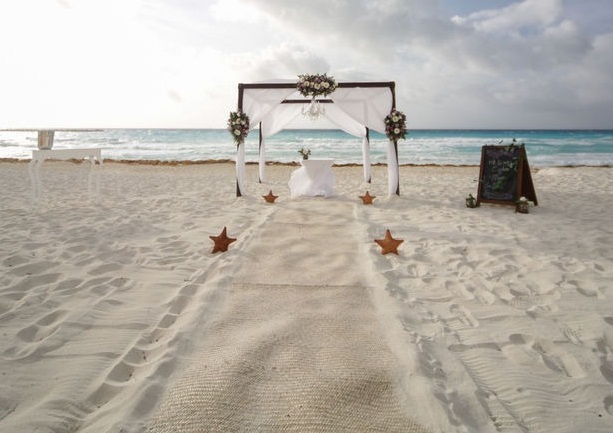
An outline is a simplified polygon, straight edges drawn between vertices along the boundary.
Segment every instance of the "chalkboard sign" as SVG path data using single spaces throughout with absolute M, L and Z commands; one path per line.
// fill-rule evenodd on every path
M 524 145 L 513 144 L 506 146 L 482 146 L 482 152 L 477 200 L 477 207 L 482 202 L 514 205 L 522 195 L 537 205 L 536 197 Z

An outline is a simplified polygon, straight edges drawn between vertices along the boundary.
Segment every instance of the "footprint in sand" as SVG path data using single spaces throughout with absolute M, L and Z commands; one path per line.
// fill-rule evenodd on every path
M 61 321 L 69 312 L 65 310 L 57 310 L 46 315 L 33 324 L 26 327 L 19 331 L 16 335 L 21 341 L 28 342 L 40 342 L 47 338 L 57 331 L 61 323 Z
M 103 383 L 89 396 L 88 401 L 99 408 L 108 403 L 118 395 L 130 384 L 144 380 L 149 377 L 168 378 L 174 370 L 176 361 L 167 359 L 168 352 L 172 350 L 177 331 L 172 328 L 176 321 L 187 306 L 197 288 L 196 286 L 189 285 L 182 288 L 172 301 L 168 305 L 168 309 L 156 327 L 151 331 L 143 335 L 129 351 L 122 356 L 117 358 L 109 370 Z M 159 384 L 148 385 L 147 393 L 151 395 L 146 398 L 140 398 L 140 402 L 134 410 L 142 415 L 151 411 L 156 405 L 162 393 Z
M 529 366 L 540 360 L 540 356 L 530 347 L 533 341 L 531 336 L 519 334 L 513 334 L 508 337 L 511 344 L 505 345 L 502 347 L 502 351 L 507 358 L 518 365 L 525 366 Z
M 594 297 L 598 299 L 604 299 L 605 297 L 600 287 L 596 286 L 593 282 L 580 282 L 575 280 L 571 280 L 567 282 L 574 286 L 577 291 L 584 296 L 589 297 Z
M 609 329 L 606 329 L 602 338 L 598 342 L 597 346 L 599 350 L 600 354 L 601 367 L 600 368 L 601 373 L 608 382 L 613 384 L 613 330 Z
M 182 313 L 185 308 L 189 303 L 191 299 L 191 298 L 182 295 L 178 295 L 172 302 L 169 307 L 169 313 L 178 315 Z
M 16 266 L 30 262 L 30 258 L 16 254 L 17 255 L 12 255 L 3 260 L 2 264 L 7 267 L 11 267 Z
M 600 370 L 602 375 L 609 383 L 613 384 L 613 360 L 610 361 L 605 358 L 602 361 L 602 366 L 601 364 Z
M 17 400 L 12 400 L 5 398 L 2 396 L 0 396 L 0 420 L 7 416 L 15 410 L 19 403 L 19 401 Z
M 3 354 L 4 358 L 8 360 L 21 360 L 29 357 L 35 354 L 41 355 L 54 350 L 65 343 L 61 341 L 48 342 L 47 339 L 57 332 L 64 318 L 68 315 L 68 311 L 64 310 L 56 310 L 46 315 L 34 323 L 22 329 L 16 333 L 16 337 L 20 342 L 5 350 Z
M 457 319 L 460 323 L 466 327 L 476 328 L 479 327 L 479 322 L 465 306 L 457 304 L 450 305 L 450 312 L 455 314 L 455 319 Z
M 42 261 L 38 262 L 22 264 L 21 266 L 14 266 L 9 272 L 18 276 L 38 275 L 43 274 L 47 271 L 56 267 L 57 267 L 58 263 L 53 262 L 49 261 Z
M 68 278 L 70 279 L 63 280 L 58 283 L 53 291 L 64 296 L 71 295 L 79 291 L 79 286 L 83 283 L 84 279 L 72 278 Z
M 601 318 L 596 315 L 586 315 L 569 321 L 559 322 L 559 329 L 568 340 L 574 344 L 593 348 L 603 337 Z M 610 338 L 613 339 L 613 331 Z M 607 333 L 605 329 L 605 337 Z
M 583 333 L 584 335 L 583 329 L 580 325 L 574 326 L 567 324 L 560 325 L 560 329 L 566 338 L 571 342 L 575 344 L 583 344 Z
M 465 300 L 473 300 L 475 296 L 466 288 L 464 284 L 461 284 L 455 281 L 447 281 L 445 284 L 446 289 L 454 295 L 461 298 Z
M 561 373 L 569 377 L 576 378 L 580 378 L 585 376 L 585 372 L 573 355 L 566 352 L 551 341 L 538 339 L 534 343 L 533 347 L 536 352 L 540 354 L 546 366 L 553 371 Z
M 552 371 L 569 377 L 576 378 L 584 377 L 586 373 L 572 354 L 566 352 L 554 343 L 548 340 L 535 338 L 526 335 L 518 334 L 512 334 L 509 339 L 514 346 L 508 346 L 503 348 L 503 352 L 512 360 L 521 365 L 525 365 L 529 364 L 536 359 L 540 359 L 544 364 L 548 368 Z
M 486 290 L 480 288 L 468 286 L 468 290 L 473 293 L 476 300 L 480 303 L 484 305 L 492 305 L 496 300 L 496 296 Z
M 113 367 L 107 376 L 108 383 L 115 385 L 121 385 L 129 380 L 133 377 L 134 373 L 134 366 L 131 365 L 122 360 Z
M 88 274 L 94 276 L 103 274 L 110 273 L 120 270 L 122 267 L 122 265 L 118 263 L 109 263 L 100 266 L 88 272 Z
M 611 415 L 613 415 L 613 395 L 608 395 L 610 396 L 605 397 L 603 404 L 604 403 L 605 410 Z

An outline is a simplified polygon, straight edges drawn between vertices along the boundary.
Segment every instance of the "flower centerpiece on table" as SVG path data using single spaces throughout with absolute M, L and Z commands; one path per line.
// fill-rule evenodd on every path
M 407 131 L 406 124 L 406 115 L 402 112 L 398 110 L 394 109 L 385 117 L 385 123 L 386 135 L 391 141 L 396 141 L 400 139 L 405 139 Z
M 311 151 L 312 150 L 303 148 L 298 151 L 298 153 L 302 154 L 303 160 L 308 160 L 309 155 L 311 154 Z
M 232 135 L 237 146 L 243 143 L 249 132 L 249 117 L 244 113 L 240 111 L 230 112 L 228 123 L 228 129 Z
M 337 84 L 333 77 L 328 77 L 327 74 L 303 74 L 298 76 L 297 90 L 305 97 L 310 97 L 314 98 L 318 96 L 326 96 L 333 92 L 336 88 Z

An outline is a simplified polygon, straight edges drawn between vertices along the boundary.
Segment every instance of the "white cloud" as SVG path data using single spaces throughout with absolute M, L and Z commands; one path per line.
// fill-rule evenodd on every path
M 558 20 L 563 10 L 562 4 L 562 0 L 524 0 L 524 1 L 512 4 L 501 9 L 489 9 L 473 13 L 466 17 L 454 17 L 453 21 L 459 24 L 469 25 L 479 31 L 490 32 L 513 31 L 524 28 L 544 28 Z
M 237 83 L 292 77 L 305 72 L 327 72 L 342 80 L 396 80 L 399 107 L 406 110 L 414 127 L 521 127 L 536 119 L 574 128 L 603 118 L 603 106 L 613 112 L 613 66 L 612 21 L 601 18 L 613 16 L 606 0 L 496 0 L 498 8 L 464 13 L 460 17 L 444 11 L 449 2 L 430 0 L 214 0 L 32 0 L 28 2 L 13 1 L 0 3 L 0 40 L 3 44 L 0 116 L 0 128 L 12 123 L 60 123 L 64 126 L 183 126 L 202 127 L 223 126 L 227 111 L 235 107 Z M 593 7 L 588 11 L 579 6 L 585 2 Z M 41 13 L 31 14 L 32 7 Z
M 608 106 L 606 115 L 609 119 L 609 122 L 613 122 L 611 118 L 611 113 L 613 113 L 611 90 L 613 87 L 613 32 L 608 34 L 596 37 L 593 43 L 593 49 L 582 59 L 581 63 L 570 69 L 568 76 L 568 86 L 574 90 L 576 97 L 576 103 L 586 106 L 593 104 L 605 104 Z M 613 123 L 609 123 L 607 127 L 612 127 Z
M 258 9 L 247 4 L 243 3 L 239 0 L 217 0 L 210 8 L 213 18 L 220 22 L 231 23 L 246 23 L 244 22 L 254 23 L 261 22 L 263 17 Z

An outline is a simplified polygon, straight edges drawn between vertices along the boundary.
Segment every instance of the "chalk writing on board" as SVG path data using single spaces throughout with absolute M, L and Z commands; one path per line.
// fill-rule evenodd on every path
M 479 182 L 476 205 L 480 207 L 480 203 L 509 204 L 514 205 L 521 195 L 525 197 L 536 205 L 537 201 L 524 144 L 518 144 L 514 138 L 513 143 L 507 146 L 503 145 L 487 145 L 482 147 Z
M 482 180 L 482 197 L 487 200 L 514 201 L 517 189 L 517 180 L 519 161 L 519 146 L 498 146 L 486 148 Z

